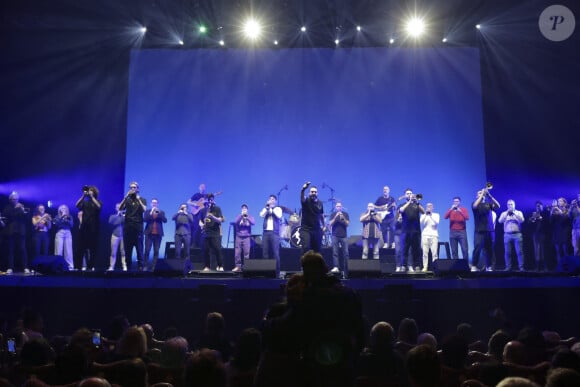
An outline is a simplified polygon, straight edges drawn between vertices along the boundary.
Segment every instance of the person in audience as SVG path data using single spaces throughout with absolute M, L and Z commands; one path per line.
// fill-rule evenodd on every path
M 496 387 L 540 387 L 538 384 L 533 382 L 528 379 L 527 379 L 523 377 L 511 376 L 504 379 L 499 383 L 498 383 Z
M 411 318 L 405 318 L 400 321 L 398 329 L 397 340 L 395 344 L 395 348 L 401 355 L 405 356 L 409 350 L 417 344 L 418 331 L 418 327 L 416 321 Z
M 417 340 L 417 345 L 426 345 L 434 349 L 435 350 L 437 350 L 438 346 L 437 340 L 435 336 L 433 334 L 426 332 L 419 334 Z
M 187 354 L 189 350 L 189 346 L 188 342 L 185 338 L 180 336 L 176 336 L 164 341 L 161 348 L 161 364 L 166 367 L 177 368 L 184 367 L 187 359 Z
M 389 323 L 382 321 L 375 324 L 370 331 L 369 344 L 360 354 L 357 361 L 356 372 L 357 381 L 363 382 L 367 381 L 375 385 L 391 385 L 404 386 L 408 385 L 408 377 L 403 356 L 393 348 L 394 344 L 394 329 Z
M 228 386 L 235 387 L 253 386 L 254 379 L 261 354 L 261 349 L 262 343 L 260 330 L 249 328 L 242 331 L 236 342 L 235 349 L 230 361 L 226 365 L 226 371 Z
M 195 347 L 197 349 L 201 349 L 205 348 L 217 351 L 221 354 L 221 359 L 225 362 L 229 361 L 233 348 L 231 342 L 226 338 L 225 331 L 225 320 L 222 314 L 218 312 L 211 312 L 207 314 L 205 322 L 205 329 L 200 339 L 196 342 Z
M 427 345 L 419 345 L 410 350 L 406 358 L 406 366 L 408 371 L 410 384 L 411 387 L 436 387 L 440 385 L 441 377 L 441 363 L 437 354 L 437 352 Z
M 204 348 L 192 353 L 185 366 L 184 379 L 184 387 L 226 387 L 226 374 L 225 367 L 220 357 L 219 351 Z
M 575 387 L 580 386 L 580 373 L 574 370 L 565 368 L 557 368 L 549 371 L 546 382 L 545 387 Z

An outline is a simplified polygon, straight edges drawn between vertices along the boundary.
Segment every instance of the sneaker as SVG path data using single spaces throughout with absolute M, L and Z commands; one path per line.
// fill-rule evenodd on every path
M 216 271 L 221 272 L 225 271 L 224 270 L 223 267 L 219 266 L 217 268 L 216 266 Z
M 240 272 L 242 271 L 241 267 L 237 267 L 239 266 L 235 267 L 232 271 L 233 272 Z
M 123 272 L 127 272 L 127 268 L 125 265 L 122 269 Z
M 426 267 L 422 269 L 421 272 L 427 272 L 428 271 Z
M 110 267 L 105 271 L 110 272 L 114 271 L 114 268 L 112 267 Z
M 205 272 L 209 272 L 210 270 L 210 268 L 208 267 L 203 267 L 205 268 L 201 271 Z
M 12 275 L 13 273 L 13 269 L 9 269 L 11 268 L 7 269 L 6 274 L 8 275 Z
M 340 271 L 338 267 L 335 267 L 329 272 L 334 273 L 339 273 Z
M 27 268 L 24 269 L 24 274 L 31 274 L 31 271 Z
M 401 272 L 401 270 L 402 272 L 401 267 L 397 266 L 395 272 Z
M 492 267 L 488 267 L 484 270 L 487 272 L 493 272 L 493 268 Z
M 476 266 L 471 266 L 470 269 L 471 272 L 477 272 L 478 270 Z
M 408 272 L 412 273 L 415 272 L 414 268 L 411 266 L 408 267 Z
M 87 268 L 86 267 L 82 267 L 82 269 L 81 269 L 83 272 L 87 270 Z

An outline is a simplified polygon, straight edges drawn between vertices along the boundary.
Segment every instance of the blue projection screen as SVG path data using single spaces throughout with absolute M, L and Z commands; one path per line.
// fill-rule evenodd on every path
M 209 192 L 223 191 L 216 201 L 226 216 L 223 243 L 225 247 L 229 223 L 239 212 L 241 203 L 247 203 L 252 214 L 257 217 L 269 194 L 281 192 L 279 204 L 299 210 L 299 190 L 306 180 L 319 187 L 319 197 L 326 201 L 331 198 L 330 185 L 351 216 L 350 235 L 360 234 L 362 228 L 358 219 L 368 203 L 380 196 L 384 185 L 390 185 L 392 197 L 400 197 L 408 186 L 424 196 L 424 202 L 433 202 L 441 217 L 457 194 L 469 208 L 477 190 L 486 185 L 479 52 L 476 48 L 395 48 L 310 49 L 256 49 L 136 50 L 131 53 L 125 183 L 135 180 L 140 183 L 142 196 L 149 200 L 156 196 L 169 217 L 194 193 L 201 182 L 206 183 Z M 448 241 L 448 221 L 441 220 L 439 240 Z M 165 239 L 173 240 L 174 225 L 169 221 Z M 262 226 L 258 218 L 254 232 L 259 234 Z M 325 201 L 325 212 L 331 212 L 331 203 Z M 473 226 L 470 220 L 468 231 L 471 240 Z

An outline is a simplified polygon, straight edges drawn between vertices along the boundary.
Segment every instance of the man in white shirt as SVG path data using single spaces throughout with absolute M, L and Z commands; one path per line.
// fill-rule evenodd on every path
M 277 196 L 272 194 L 269 197 L 264 207 L 260 212 L 260 217 L 264 218 L 263 227 L 263 235 L 262 239 L 263 257 L 265 259 L 274 258 L 276 261 L 276 275 L 278 276 L 280 272 L 280 258 L 279 254 L 280 244 L 280 226 L 283 215 L 282 207 L 277 206 Z
M 524 217 L 521 211 L 515 209 L 515 201 L 511 199 L 507 201 L 507 210 L 501 213 L 499 219 L 498 218 L 499 223 L 503 224 L 504 232 L 505 265 L 505 271 L 511 271 L 512 267 L 511 261 L 512 249 L 512 245 L 515 249 L 518 261 L 518 267 L 519 271 L 524 271 L 523 243 L 522 232 L 522 225 L 524 221 Z
M 421 229 L 422 227 L 421 239 L 423 255 L 423 266 L 422 271 L 425 272 L 428 270 L 428 260 L 429 250 L 431 253 L 433 262 L 438 259 L 437 249 L 438 251 L 438 226 L 440 219 L 440 215 L 433 212 L 434 207 L 432 203 L 427 203 L 425 213 L 421 215 L 420 219 Z

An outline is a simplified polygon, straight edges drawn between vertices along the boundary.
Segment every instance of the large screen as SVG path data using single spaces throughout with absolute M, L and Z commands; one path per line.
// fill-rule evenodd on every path
M 222 192 L 216 199 L 226 218 L 222 242 L 225 247 L 231 231 L 229 247 L 233 246 L 233 232 L 228 227 L 245 202 L 257 220 L 254 233 L 260 233 L 263 226 L 257 215 L 271 193 L 278 194 L 280 204 L 292 210 L 300 210 L 299 193 L 303 182 L 310 181 L 317 186 L 327 214 L 332 210 L 332 198 L 341 200 L 351 217 L 350 235 L 361 234 L 362 228 L 359 217 L 382 193 L 383 186 L 389 185 L 392 197 L 399 198 L 407 187 L 424 196 L 423 203 L 432 202 L 442 218 L 455 196 L 460 196 L 468 209 L 486 180 L 479 53 L 477 48 L 386 48 L 325 49 L 206 49 L 184 50 L 158 49 L 133 51 L 131 55 L 125 182 L 138 181 L 145 199 L 157 198 L 169 217 L 196 192 L 200 183 L 206 183 L 208 192 Z M 440 241 L 448 240 L 449 222 L 441 219 Z M 170 220 L 166 228 L 166 240 L 173 240 L 174 225 Z M 470 220 L 467 231 L 471 241 L 474 227 Z

